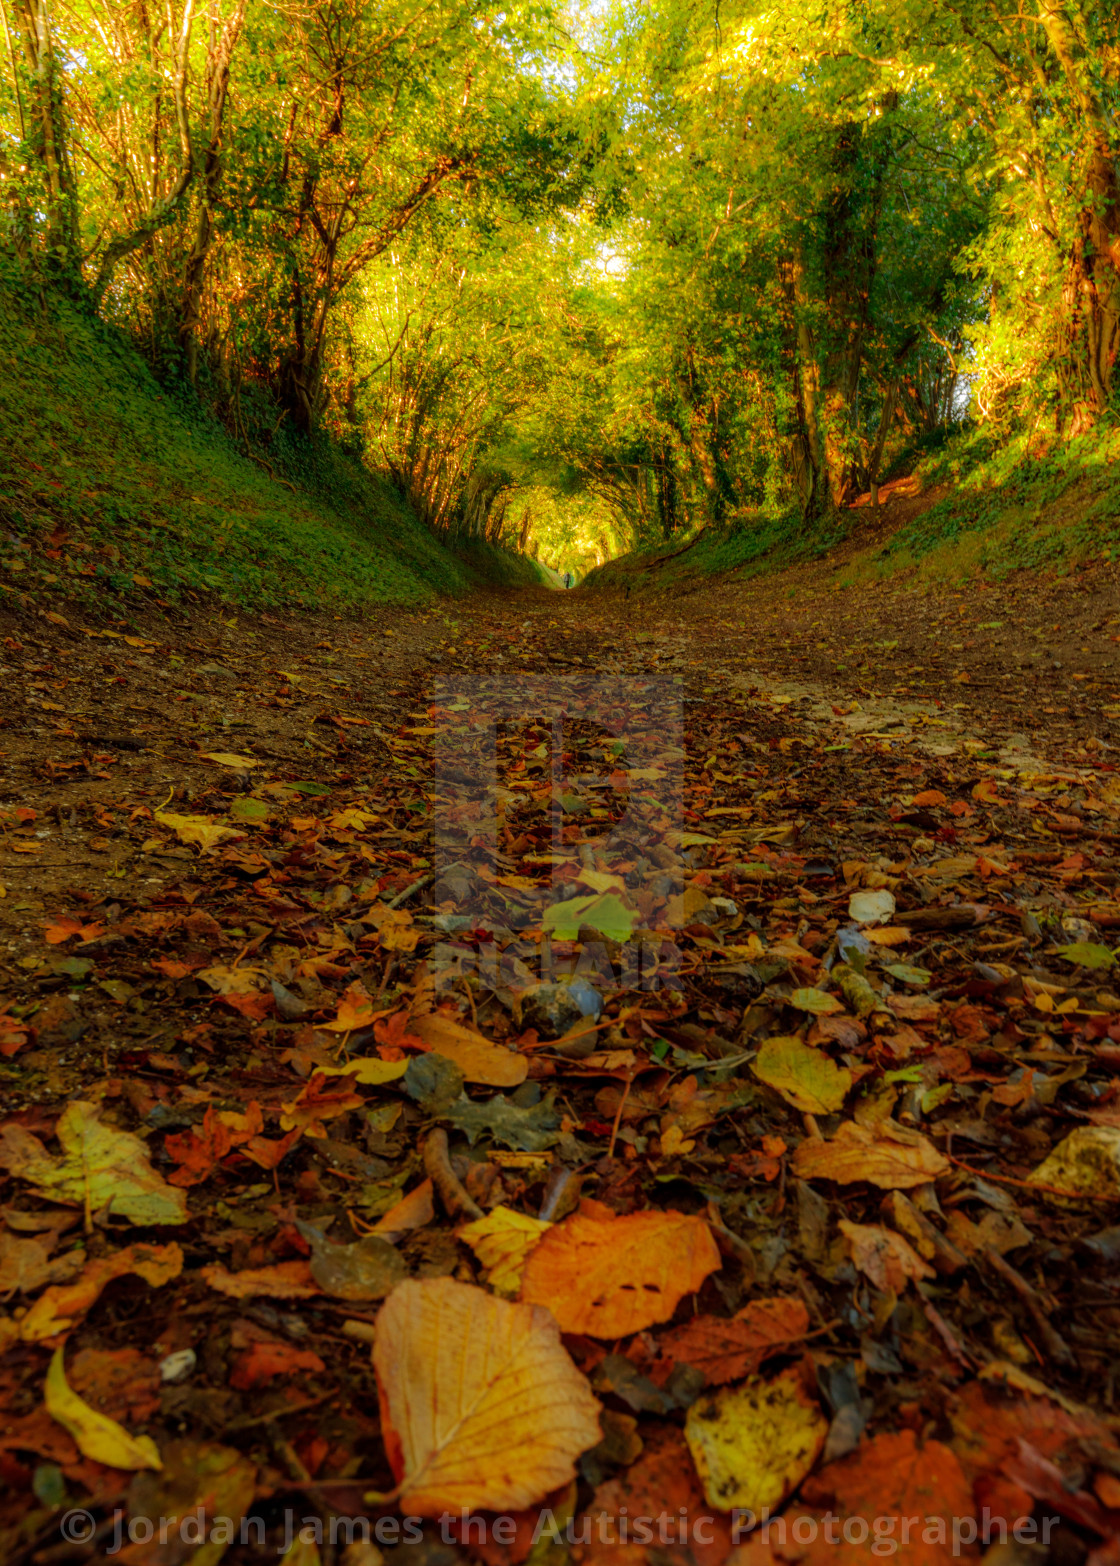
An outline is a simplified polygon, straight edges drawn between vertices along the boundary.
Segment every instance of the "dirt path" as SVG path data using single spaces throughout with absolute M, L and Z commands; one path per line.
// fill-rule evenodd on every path
M 925 1511 L 1053 1518 L 1050 1560 L 1108 1566 L 1120 1527 L 1120 1289 L 1120 1001 L 1114 988 L 1120 795 L 1113 745 L 1114 586 L 1109 575 L 917 599 L 896 589 L 817 595 L 810 572 L 656 604 L 577 592 L 497 594 L 366 625 L 331 620 L 81 625 L 28 619 L 3 626 L 0 1074 L 8 1117 L 0 1132 L 0 1244 L 10 1298 L 0 1315 L 0 1528 L 10 1560 L 58 1560 L 60 1510 L 83 1507 L 97 1524 L 203 1499 L 209 1463 L 223 1472 L 224 1510 L 260 1517 L 262 1538 L 232 1544 L 229 1562 L 274 1559 L 291 1504 L 318 1518 L 391 1515 L 367 1498 L 394 1485 L 368 1344 L 381 1297 L 403 1276 L 497 1286 L 495 1252 L 455 1231 L 477 1212 L 551 1220 L 552 1273 L 521 1238 L 511 1293 L 548 1304 L 604 1408 L 604 1440 L 578 1467 L 577 1511 L 663 1503 L 673 1514 L 719 1512 L 711 1551 L 670 1550 L 673 1566 L 721 1566 L 732 1546 L 723 1503 L 696 1478 L 697 1418 L 747 1429 L 761 1415 L 747 1379 L 761 1367 L 786 1480 L 766 1490 L 756 1453 L 728 1438 L 735 1491 L 811 1518 Z M 58 1346 L 74 1393 L 164 1454 L 159 1484 L 44 1410 L 44 1377 Z M 692 1276 L 676 1240 L 625 1243 L 625 1220 L 683 1214 L 712 1255 Z M 401 1566 L 448 1566 L 466 1551 L 433 1526 L 430 1542 L 390 1552 Z M 525 1561 L 532 1529 L 481 1553 L 489 1566 Z M 918 1502 L 907 1480 L 920 1444 L 937 1493 Z M 324 1543 L 300 1563 L 369 1562 Z M 618 1566 L 618 1545 L 580 1548 L 578 1560 Z M 584 1249 L 564 1250 L 581 1198 Z M 65 1559 L 101 1559 L 110 1534 Z M 751 1561 L 837 1558 L 761 1551 Z M 932 1544 L 900 1560 L 951 1560 Z

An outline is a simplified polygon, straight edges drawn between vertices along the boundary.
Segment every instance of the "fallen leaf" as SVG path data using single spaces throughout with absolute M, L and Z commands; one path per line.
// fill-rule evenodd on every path
M 432 1221 L 435 1215 L 432 1183 L 430 1179 L 426 1179 L 381 1217 L 374 1226 L 373 1232 L 390 1239 L 423 1227 Z
M 617 893 L 608 892 L 574 898 L 553 905 L 546 909 L 543 918 L 543 926 L 556 940 L 576 940 L 581 926 L 589 926 L 610 940 L 622 943 L 630 938 L 637 922 L 637 914 L 625 905 Z
M 1078 1127 L 1070 1132 L 1027 1177 L 1029 1185 L 1052 1187 L 1073 1197 L 1084 1197 L 1115 1201 L 1120 1198 L 1120 1127 L 1094 1125 Z M 1040 1189 L 1039 1195 L 1044 1197 L 1053 1193 Z
M 815 1114 L 828 1114 L 840 1109 L 852 1085 L 851 1073 L 846 1068 L 836 1065 L 825 1052 L 808 1046 L 796 1037 L 773 1037 L 763 1041 L 752 1064 L 753 1074 L 776 1091 L 797 1110 Z
M 242 771 L 249 770 L 261 765 L 259 758 L 232 753 L 202 753 L 202 758 L 212 761 L 224 767 Z M 185 819 L 200 819 L 198 818 L 181 818 Z
M 504 1087 L 519 1086 L 529 1073 L 527 1057 L 493 1043 L 474 1031 L 439 1013 L 431 1013 L 411 1019 L 411 1028 L 427 1048 L 451 1060 L 459 1067 L 467 1081 L 491 1086 Z
M 486 1281 L 494 1292 L 506 1298 L 516 1298 L 520 1288 L 523 1269 L 528 1255 L 545 1232 L 553 1226 L 548 1222 L 519 1213 L 499 1204 L 483 1218 L 462 1226 L 456 1231 L 458 1237 L 469 1245 L 487 1272 Z
M 670 1424 L 649 1427 L 643 1422 L 637 1457 L 621 1453 L 626 1465 L 620 1473 L 598 1486 L 585 1514 L 576 1520 L 573 1531 L 576 1543 L 571 1553 L 578 1566 L 689 1566 L 723 1566 L 730 1553 L 732 1535 L 729 1521 L 717 1512 L 714 1516 L 704 1496 L 682 1432 Z M 627 1541 L 620 1538 L 620 1520 L 650 1518 L 652 1544 L 642 1544 L 636 1529 L 631 1525 Z M 602 1419 L 609 1432 L 611 1420 L 621 1418 L 607 1410 Z
M 748 1509 L 757 1515 L 778 1509 L 811 1469 L 824 1446 L 829 1424 L 817 1403 L 806 1393 L 800 1371 L 792 1370 L 770 1381 L 755 1378 L 738 1387 L 726 1387 L 700 1397 L 687 1411 L 685 1433 L 708 1503 L 719 1510 Z
M 62 1347 L 54 1352 L 47 1374 L 44 1391 L 44 1401 L 47 1413 L 70 1433 L 83 1455 L 114 1468 L 128 1470 L 162 1468 L 161 1458 L 155 1444 L 148 1436 L 133 1436 L 119 1424 L 91 1407 L 74 1393 L 66 1380 Z
M 320 1373 L 326 1370 L 325 1362 L 314 1351 L 301 1349 L 292 1344 L 283 1342 L 252 1342 L 239 1355 L 230 1371 L 229 1385 L 238 1391 L 247 1391 L 269 1385 L 277 1379 L 289 1377 L 302 1371 Z
M 172 830 L 182 842 L 198 845 L 204 854 L 214 853 L 220 843 L 228 839 L 244 837 L 242 833 L 202 816 L 192 816 L 158 810 L 153 813 L 156 821 Z
M 311 1247 L 310 1271 L 314 1281 L 324 1293 L 340 1298 L 357 1301 L 383 1299 L 408 1275 L 408 1269 L 403 1259 L 390 1242 L 381 1236 L 368 1235 L 350 1244 L 334 1244 L 311 1224 L 298 1220 L 295 1227 Z
M 1115 965 L 1116 959 L 1111 949 L 1097 943 L 1084 941 L 1057 948 L 1055 953 L 1067 961 L 1089 969 L 1105 969 Z
M 301 1258 L 268 1266 L 231 1273 L 222 1264 L 211 1264 L 200 1269 L 199 1276 L 215 1290 L 234 1299 L 249 1299 L 261 1297 L 288 1299 L 310 1298 L 320 1295 L 321 1291 L 314 1282 L 309 1263 Z
M 861 891 L 852 893 L 849 900 L 848 911 L 849 916 L 856 924 L 887 924 L 895 912 L 896 902 L 892 893 L 885 890 Z
M 838 1228 L 848 1241 L 853 1264 L 880 1290 L 902 1294 L 908 1281 L 934 1277 L 935 1271 L 918 1254 L 903 1236 L 881 1225 L 860 1225 L 841 1218 Z
M 756 1371 L 769 1355 L 781 1352 L 810 1332 L 810 1321 L 807 1309 L 802 1300 L 788 1296 L 750 1302 L 733 1317 L 724 1319 L 706 1315 L 696 1316 L 682 1326 L 672 1329 L 659 1340 L 662 1357 L 676 1364 L 684 1364 L 703 1373 L 708 1383 L 717 1386 L 740 1380 Z
M 936 1439 L 919 1445 L 915 1431 L 885 1432 L 861 1443 L 849 1456 L 824 1466 L 803 1483 L 800 1499 L 804 1504 L 840 1514 L 833 1531 L 839 1533 L 846 1518 L 885 1519 L 891 1532 L 883 1537 L 899 1566 L 946 1566 L 962 1557 L 961 1542 L 975 1516 L 975 1499 L 954 1452 Z M 824 1566 L 827 1561 L 844 1559 L 820 1530 L 816 1547 L 804 1559 L 813 1566 Z M 861 1543 L 852 1551 L 851 1562 L 868 1559 L 868 1544 Z M 901 1523 L 906 1519 L 915 1519 L 904 1532 Z M 955 1540 L 954 1523 L 963 1531 Z
M 87 1206 L 92 1213 L 105 1211 L 139 1225 L 180 1224 L 188 1219 L 185 1195 L 166 1183 L 152 1167 L 145 1144 L 137 1137 L 102 1124 L 100 1106 L 76 1099 L 68 1104 L 57 1122 L 56 1134 L 63 1150 L 61 1158 L 49 1154 L 38 1139 L 13 1122 L 0 1126 L 0 1167 L 29 1182 L 43 1197 L 67 1205 Z
M 668 1319 L 684 1296 L 697 1290 L 706 1277 L 721 1266 L 718 1248 L 705 1219 L 672 1211 L 646 1211 L 618 1217 L 600 1204 L 584 1203 L 580 1210 L 552 1228 L 530 1253 L 523 1273 L 522 1300 L 548 1306 L 564 1331 L 606 1338 L 620 1337 Z
M 179 1276 L 183 1265 L 183 1253 L 179 1243 L 171 1242 L 165 1245 L 134 1244 L 107 1256 L 95 1258 L 87 1263 L 80 1277 L 74 1283 L 50 1287 L 29 1309 L 19 1323 L 21 1340 L 28 1342 L 42 1341 L 72 1328 L 76 1320 L 93 1306 L 109 1282 L 120 1276 L 135 1274 L 153 1287 L 159 1287 Z
M 337 1076 L 347 1076 L 364 1086 L 379 1086 L 403 1077 L 408 1069 L 408 1061 L 387 1061 L 375 1056 L 355 1057 L 342 1066 L 317 1068 L 320 1074 L 326 1077 Z
M 73 1250 L 51 1260 L 50 1252 L 57 1237 L 21 1239 L 6 1231 L 0 1231 L 0 1292 L 6 1294 L 33 1291 L 46 1285 L 62 1282 L 80 1271 L 85 1261 L 85 1251 Z
M 802 1179 L 826 1178 L 844 1184 L 866 1181 L 884 1189 L 907 1189 L 930 1181 L 949 1172 L 950 1164 L 925 1137 L 913 1132 L 906 1142 L 880 1135 L 852 1121 L 844 1121 L 831 1141 L 806 1137 L 793 1153 L 793 1170 Z
M 819 989 L 809 987 L 795 989 L 788 997 L 789 1004 L 812 1014 L 821 1015 L 843 1012 L 843 1003 L 835 996 Z
M 111 1557 L 125 1566 L 181 1566 L 184 1540 L 177 1525 L 180 1519 L 197 1518 L 201 1507 L 212 1526 L 198 1532 L 205 1541 L 190 1547 L 189 1566 L 216 1566 L 226 1550 L 224 1528 L 212 1524 L 215 1518 L 229 1519 L 231 1531 L 241 1532 L 243 1518 L 252 1505 L 256 1491 L 257 1465 L 233 1448 L 191 1438 L 168 1441 L 162 1449 L 163 1469 L 157 1474 L 145 1470 L 136 1475 L 129 1486 L 128 1505 L 132 1517 L 168 1519 L 166 1546 L 159 1543 L 158 1531 L 155 1539 L 122 1544 Z
M 403 1512 L 434 1518 L 446 1510 L 520 1510 L 575 1477 L 575 1459 L 600 1439 L 599 1404 L 561 1345 L 557 1326 L 547 1310 L 504 1301 L 447 1277 L 401 1283 L 379 1312 L 373 1359 L 380 1394 L 383 1438 L 400 1489 L 399 1506 Z

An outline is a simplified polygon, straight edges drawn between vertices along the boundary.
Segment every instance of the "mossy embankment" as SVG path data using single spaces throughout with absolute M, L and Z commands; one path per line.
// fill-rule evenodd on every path
M 307 441 L 274 424 L 276 411 L 246 394 L 232 425 L 262 439 L 237 439 L 189 387 L 160 383 L 136 348 L 118 331 L 65 300 L 28 285 L 7 272 L 0 284 L 0 607 L 48 610 L 69 598 L 89 609 L 141 599 L 174 605 L 216 600 L 245 608 L 276 606 L 354 612 L 381 604 L 410 605 L 484 584 L 522 585 L 541 579 L 532 561 L 482 546 L 452 551 L 421 525 L 392 487 L 325 437 Z
M 752 513 L 645 546 L 611 561 L 587 577 L 591 590 L 629 588 L 631 593 L 656 594 L 693 590 L 709 578 L 748 579 L 818 564 L 821 586 L 843 588 L 894 578 L 921 587 L 985 577 L 996 581 L 1016 571 L 1065 571 L 1095 560 L 1120 558 L 1120 429 L 1110 426 L 1074 441 L 1044 440 L 1034 433 L 996 440 L 990 432 L 965 428 L 923 457 L 882 488 L 877 511 L 866 495 L 828 520 L 809 525 L 792 513 Z

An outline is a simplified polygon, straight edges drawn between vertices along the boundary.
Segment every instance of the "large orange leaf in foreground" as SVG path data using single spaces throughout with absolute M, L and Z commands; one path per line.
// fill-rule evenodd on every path
M 721 1266 L 719 1252 L 706 1219 L 671 1211 L 647 1211 L 619 1217 L 599 1203 L 585 1202 L 580 1210 L 545 1234 L 530 1254 L 524 1270 L 521 1294 L 523 1301 L 547 1305 L 564 1331 L 616 1339 L 670 1318 L 683 1296 L 698 1289 L 706 1277 Z
M 383 1440 L 400 1489 L 399 1505 L 404 1512 L 426 1517 L 460 1509 L 514 1511 L 530 1506 L 575 1475 L 575 1458 L 600 1440 L 599 1403 L 561 1345 L 557 1324 L 545 1309 L 507 1302 L 446 1277 L 400 1283 L 379 1313 L 373 1359 L 379 1386 Z

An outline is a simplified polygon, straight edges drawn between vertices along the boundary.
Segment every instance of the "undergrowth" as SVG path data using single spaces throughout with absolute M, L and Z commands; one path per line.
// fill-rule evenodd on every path
M 436 592 L 457 593 L 479 582 L 538 581 L 533 563 L 491 548 L 450 552 L 422 526 L 392 488 L 325 438 L 309 441 L 279 431 L 265 458 L 250 459 L 190 390 L 164 387 L 122 334 L 63 298 L 46 296 L 6 269 L 0 276 L 0 422 L 7 436 L 0 445 L 0 603 L 41 604 L 61 594 L 93 611 L 107 598 L 152 598 L 170 604 L 203 596 L 246 607 L 297 606 L 355 610 L 378 603 L 417 604 Z

